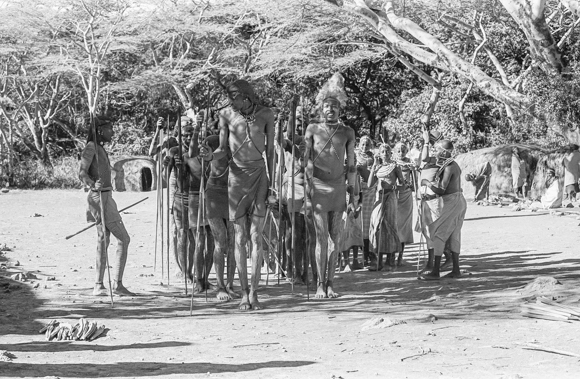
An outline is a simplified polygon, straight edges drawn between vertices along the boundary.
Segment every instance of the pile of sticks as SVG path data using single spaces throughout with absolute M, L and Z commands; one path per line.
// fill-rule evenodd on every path
M 561 304 L 544 297 L 539 297 L 535 303 L 526 303 L 522 305 L 522 315 L 525 317 L 548 320 L 569 322 L 576 321 L 580 321 L 580 308 Z

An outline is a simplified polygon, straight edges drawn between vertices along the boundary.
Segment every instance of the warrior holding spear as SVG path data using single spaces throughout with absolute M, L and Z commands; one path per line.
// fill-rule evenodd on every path
M 96 268 L 96 280 L 93 292 L 94 296 L 106 296 L 107 294 L 103 281 L 105 270 L 108 266 L 107 249 L 109 242 L 110 234 L 114 235 L 118 242 L 114 266 L 113 282 L 110 291 L 119 296 L 135 296 L 123 285 L 122 280 L 127 258 L 130 239 L 120 215 L 115 202 L 112 197 L 112 189 L 110 161 L 106 152 L 102 145 L 111 141 L 114 134 L 112 121 L 104 116 L 94 116 L 94 125 L 89 134 L 86 145 L 82 153 L 79 174 L 79 179 L 91 189 L 88 195 L 89 222 L 96 221 L 98 237 Z

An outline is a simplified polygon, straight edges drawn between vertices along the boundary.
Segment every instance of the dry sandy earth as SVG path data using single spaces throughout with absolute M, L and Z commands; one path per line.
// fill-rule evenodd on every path
M 414 274 L 418 245 L 411 246 L 407 258 L 410 265 L 390 273 L 361 271 L 339 274 L 336 287 L 342 297 L 334 300 L 307 301 L 305 287 L 297 287 L 293 295 L 289 283 L 277 284 L 271 275 L 268 287 L 263 276 L 261 296 L 265 310 L 241 313 L 236 302 L 222 303 L 196 295 L 193 316 L 189 316 L 189 299 L 181 296 L 182 283 L 171 277 L 171 286 L 161 285 L 161 272 L 154 273 L 155 195 L 123 215 L 132 240 L 124 283 L 141 297 L 117 299 L 113 310 L 106 299 L 89 297 L 94 278 L 93 268 L 96 233 L 94 229 L 67 241 L 63 238 L 84 226 L 85 193 L 78 191 L 13 191 L 0 195 L 0 242 L 13 250 L 0 254 L 6 268 L 0 274 L 0 377 L 152 377 L 357 378 L 387 377 L 402 378 L 579 378 L 579 358 L 522 348 L 531 343 L 580 354 L 579 324 L 522 318 L 519 307 L 532 294 L 521 289 L 537 276 L 554 276 L 564 284 L 548 289 L 578 304 L 580 227 L 576 215 L 554 216 L 546 213 L 515 212 L 508 208 L 469 206 L 463 233 L 462 267 L 470 274 L 458 281 L 419 282 Z M 109 327 L 108 335 L 91 342 L 46 342 L 38 330 L 51 319 L 75 323 L 82 316 Z M 41 279 L 15 283 L 5 276 L 25 270 L 33 273 Z M 115 193 L 120 208 L 148 194 Z M 367 321 L 384 317 L 383 327 L 392 323 L 391 327 L 362 330 Z M 45 276 L 56 276 L 56 281 L 44 281 Z

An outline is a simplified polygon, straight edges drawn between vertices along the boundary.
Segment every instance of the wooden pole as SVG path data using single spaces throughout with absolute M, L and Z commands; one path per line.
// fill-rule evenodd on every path
M 178 107 L 177 116 L 178 140 L 178 150 L 179 158 L 181 161 L 181 166 L 178 171 L 176 166 L 176 174 L 178 176 L 181 198 L 181 238 L 182 256 L 184 257 L 183 266 L 183 272 L 185 293 L 187 297 L 187 282 L 188 260 L 188 231 L 185 226 L 188 215 L 188 211 L 186 209 L 184 198 L 184 186 L 185 164 L 183 154 L 182 126 L 181 121 L 181 114 L 180 107 Z

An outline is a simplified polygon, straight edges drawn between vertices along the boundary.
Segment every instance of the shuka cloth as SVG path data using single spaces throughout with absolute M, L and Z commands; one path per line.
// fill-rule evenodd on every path
M 304 213 L 303 207 L 304 201 L 304 186 L 301 184 L 295 183 L 294 188 L 294 197 L 292 200 L 292 188 L 291 177 L 283 183 L 282 197 L 283 196 L 282 202 L 288 206 L 288 212 L 292 213 L 295 212 Z
M 514 190 L 516 190 L 524 185 L 526 181 L 527 175 L 526 169 L 526 165 L 525 161 L 521 160 L 517 155 L 512 154 L 511 173 L 512 171 L 512 181 Z
M 364 244 L 362 230 L 362 218 L 360 214 L 356 219 L 355 216 L 355 212 L 344 212 L 343 216 L 344 228 L 343 227 L 342 246 L 340 251 L 346 251 L 353 247 L 362 247 Z
M 362 201 L 362 210 L 361 215 L 363 226 L 363 239 L 369 239 L 370 221 L 375 202 L 377 185 L 370 187 L 364 181 L 361 183 Z
M 401 243 L 399 237 L 397 227 L 397 199 L 395 191 L 377 191 L 377 199 L 371 216 L 370 227 L 370 246 L 371 250 L 380 253 L 395 253 L 399 251 L 401 247 Z
M 476 168 L 470 175 L 474 178 L 473 183 L 475 186 L 475 199 L 476 201 L 485 199 L 489 194 L 489 190 L 490 178 L 492 171 L 492 167 L 490 162 L 484 162 L 476 167 Z
M 554 180 L 550 183 L 545 192 L 541 197 L 541 203 L 544 209 L 557 208 L 561 207 L 562 203 L 563 197 L 559 180 Z
M 206 214 L 208 218 L 220 218 L 228 220 L 229 218 L 228 194 L 228 190 L 227 186 L 213 185 L 208 182 L 205 193 L 206 209 Z
M 204 226 L 208 225 L 206 214 L 202 211 L 201 217 L 201 221 L 198 226 L 199 203 L 200 199 L 199 192 L 190 191 L 188 196 L 189 200 L 188 207 L 188 226 L 190 229 L 194 229 L 199 226 Z
M 398 201 L 397 206 L 398 212 L 397 217 L 397 221 L 399 237 L 401 243 L 413 243 L 414 241 L 412 219 L 413 221 L 413 204 L 414 202 L 413 193 L 411 189 L 405 186 L 401 186 L 398 190 Z
M 268 188 L 268 182 L 266 165 L 263 159 L 249 162 L 243 162 L 232 159 L 230 163 L 228 182 L 229 214 L 230 221 L 235 221 L 242 217 L 250 215 L 261 217 L 265 217 L 266 213 L 266 203 Z
M 105 214 L 105 225 L 107 226 L 111 223 L 123 220 L 122 219 L 117 208 L 117 206 L 112 196 L 112 191 L 102 191 L 103 207 Z M 99 191 L 89 191 L 87 199 L 87 222 L 96 222 L 97 224 L 101 224 L 101 206 L 100 208 L 101 197 Z
M 461 231 L 467 207 L 465 199 L 461 191 L 456 193 L 444 195 L 433 200 L 422 202 L 422 209 L 423 227 L 427 229 L 431 246 L 427 246 L 433 248 L 436 256 L 441 256 L 447 244 L 451 252 L 459 254 L 461 249 Z
M 332 182 L 324 182 L 314 176 L 312 179 L 312 199 L 311 199 L 314 210 L 318 212 L 344 212 L 346 209 L 346 180 L 341 176 Z
M 578 185 L 578 180 L 580 176 L 580 153 L 578 150 L 574 150 L 564 156 L 562 162 L 565 169 L 564 172 L 564 187 L 574 184 Z

